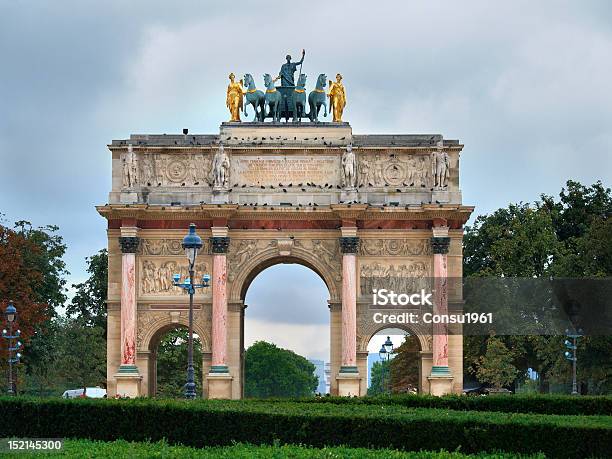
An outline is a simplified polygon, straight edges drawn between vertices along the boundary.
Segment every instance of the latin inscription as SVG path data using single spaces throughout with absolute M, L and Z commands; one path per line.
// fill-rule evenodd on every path
M 241 157 L 234 159 L 235 163 L 233 170 L 237 172 L 239 178 L 237 182 L 249 185 L 269 185 L 276 186 L 280 184 L 298 186 L 299 184 L 314 183 L 318 185 L 336 185 L 339 177 L 339 158 L 330 156 L 325 157 L 287 156 L 277 155 L 273 156 Z

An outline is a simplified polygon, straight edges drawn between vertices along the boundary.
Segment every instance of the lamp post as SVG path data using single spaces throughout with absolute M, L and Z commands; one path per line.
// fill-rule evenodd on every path
M 572 395 L 578 395 L 577 386 L 577 342 L 578 338 L 582 337 L 583 333 L 582 329 L 578 328 L 577 331 L 574 327 L 572 330 L 566 328 L 565 334 L 572 340 L 565 340 L 564 343 L 568 351 L 563 352 L 566 359 L 572 362 Z
M 193 353 L 193 299 L 196 288 L 205 288 L 209 286 L 210 279 L 210 275 L 206 274 L 202 275 L 202 284 L 195 284 L 195 263 L 197 258 L 198 252 L 202 247 L 202 239 L 195 233 L 196 227 L 192 222 L 189 227 L 189 233 L 184 237 L 182 245 L 189 263 L 188 267 L 189 277 L 182 282 L 180 274 L 173 274 L 173 285 L 177 286 L 186 290 L 189 295 L 189 313 L 188 336 L 188 357 L 187 378 L 184 395 L 188 399 L 193 399 L 196 397 L 194 376 Z
M 386 340 L 381 347 L 379 351 L 379 356 L 383 362 L 383 372 L 382 370 L 381 386 L 386 393 L 384 386 L 385 374 L 388 364 L 386 366 L 384 362 L 388 362 L 392 357 L 394 350 L 393 344 L 388 335 Z
M 21 357 L 21 353 L 17 352 L 14 358 L 12 352 L 20 350 L 22 343 L 18 340 L 14 346 L 13 344 L 13 340 L 18 339 L 21 333 L 19 329 L 13 335 L 13 325 L 17 318 L 17 311 L 11 300 L 9 303 L 4 313 L 5 318 L 8 323 L 8 331 L 5 329 L 2 330 L 2 337 L 8 340 L 8 349 L 9 353 L 8 358 L 9 369 L 8 378 L 8 394 L 13 395 L 17 394 L 14 388 L 13 373 L 13 365 L 19 362 Z

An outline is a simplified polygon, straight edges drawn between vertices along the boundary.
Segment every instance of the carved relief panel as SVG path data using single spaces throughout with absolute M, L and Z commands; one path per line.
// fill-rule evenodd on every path
M 426 188 L 431 188 L 434 184 L 432 170 L 432 156 L 425 154 L 403 153 L 389 153 L 363 154 L 359 154 L 358 167 L 358 179 L 359 187 L 381 187 L 390 186 L 402 188 L 409 187 L 417 189 Z
M 212 178 L 210 173 L 211 165 L 211 157 L 208 152 L 177 155 L 160 153 L 135 155 L 133 161 L 122 160 L 123 174 L 126 177 L 126 168 L 138 167 L 138 185 L 147 187 L 166 186 L 210 186 L 212 182 Z M 126 180 L 124 180 L 123 187 L 126 188 Z
M 374 290 L 384 289 L 391 290 L 397 293 L 409 293 L 418 291 L 423 288 L 427 290 L 431 273 L 431 263 L 424 261 L 405 261 L 399 262 L 377 261 L 366 261 L 360 263 L 360 291 L 361 295 L 368 295 L 372 294 Z
M 430 240 L 428 239 L 373 239 L 361 238 L 359 250 L 359 255 L 364 256 L 427 256 L 432 254 Z
M 145 258 L 140 260 L 140 294 L 145 295 L 178 295 L 185 294 L 185 290 L 173 285 L 173 274 L 179 274 L 183 280 L 189 277 L 187 260 L 167 259 L 160 258 L 156 259 Z M 204 261 L 196 262 L 195 271 L 195 277 L 198 283 L 204 274 L 210 274 L 210 264 Z M 206 291 L 198 290 L 197 294 L 210 293 Z

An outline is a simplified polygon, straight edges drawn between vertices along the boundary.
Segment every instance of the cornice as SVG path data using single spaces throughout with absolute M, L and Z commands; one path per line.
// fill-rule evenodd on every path
M 223 218 L 241 220 L 338 220 L 345 219 L 368 220 L 430 220 L 436 218 L 466 222 L 474 210 L 474 206 L 448 205 L 425 205 L 417 207 L 374 207 L 366 204 L 342 205 L 332 205 L 328 207 L 313 207 L 303 208 L 276 206 L 252 208 L 231 204 L 216 205 L 212 204 L 206 204 L 194 206 L 168 206 L 139 204 L 135 205 L 119 204 L 106 205 L 95 207 L 99 214 L 108 220 L 132 218 L 143 220 L 205 220 L 215 218 Z

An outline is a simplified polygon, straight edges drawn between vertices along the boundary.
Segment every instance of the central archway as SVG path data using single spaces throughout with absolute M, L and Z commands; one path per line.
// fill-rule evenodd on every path
M 247 293 L 255 278 L 268 268 L 279 265 L 301 265 L 321 279 L 328 293 L 327 298 L 313 300 L 322 303 L 321 308 L 326 302 L 329 309 L 329 340 L 328 375 L 333 375 L 339 371 L 341 355 L 341 310 L 340 306 L 341 290 L 341 264 L 339 256 L 325 256 L 325 252 L 334 253 L 340 252 L 334 245 L 338 243 L 337 239 L 315 240 L 291 240 L 286 244 L 260 242 L 257 250 L 253 250 L 245 259 L 229 259 L 229 294 L 230 314 L 241 314 L 234 322 L 239 326 L 239 341 L 235 347 L 230 344 L 230 352 L 235 354 L 236 366 L 240 374 L 234 381 L 235 388 L 242 396 L 244 387 L 245 311 L 247 304 Z M 332 394 L 337 392 L 335 377 L 331 376 L 329 389 Z M 244 242 L 237 241 L 238 246 Z

